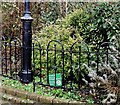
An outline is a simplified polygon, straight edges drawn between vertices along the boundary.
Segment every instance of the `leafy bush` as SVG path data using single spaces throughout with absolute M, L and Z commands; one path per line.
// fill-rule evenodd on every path
M 40 42 L 41 46 L 41 47 L 46 49 L 47 47 L 48 42 L 49 42 L 54 39 L 55 40 L 59 40 L 63 45 L 65 50 L 69 51 L 69 52 L 65 54 L 65 70 L 68 75 L 71 71 L 70 62 L 70 49 L 73 43 L 74 43 L 77 41 L 85 41 L 89 46 L 89 50 L 95 50 L 96 47 L 95 46 L 100 42 L 102 42 L 109 41 L 113 36 L 118 37 L 119 33 L 119 22 L 118 24 L 119 19 L 118 15 L 119 11 L 118 3 L 97 3 L 93 4 L 90 4 L 86 5 L 81 8 L 76 10 L 69 14 L 63 19 L 58 19 L 55 24 L 52 24 L 46 27 L 39 31 L 36 31 L 36 35 L 33 36 Z M 78 77 L 76 73 L 79 63 L 79 58 L 77 54 L 73 54 L 73 56 L 72 63 L 73 61 L 72 68 L 72 69 L 76 79 Z M 87 63 L 87 54 L 82 54 L 81 57 L 81 63 Z M 54 52 L 50 52 L 49 56 L 50 60 L 52 63 L 53 66 L 54 64 Z M 60 65 L 62 60 L 60 56 L 58 54 L 57 57 L 57 66 L 59 66 Z M 78 46 L 82 45 L 80 43 L 76 43 L 75 48 L 73 49 L 78 50 Z M 92 56 L 95 56 L 96 55 L 92 55 L 90 59 L 94 61 L 96 58 Z M 44 55 L 42 59 L 42 60 L 46 61 L 46 55 Z M 59 50 L 61 49 L 59 45 L 57 45 L 57 49 Z M 82 67 L 82 70 L 86 72 L 84 67 Z M 53 48 L 53 45 L 55 44 L 51 44 L 51 48 Z M 61 72 L 62 68 L 58 69 L 61 70 L 58 72 Z M 36 55 L 39 55 L 37 52 Z M 36 60 L 36 64 L 38 64 L 37 62 Z M 83 51 L 85 50 L 83 49 L 82 49 Z
M 64 58 L 65 66 L 64 64 L 65 73 L 65 77 L 68 78 L 70 76 L 75 78 L 78 82 L 79 74 L 83 76 L 84 76 L 84 71 L 85 73 L 88 71 L 85 71 L 84 67 L 80 67 L 81 68 L 81 72 L 79 68 L 80 63 L 80 62 L 83 63 L 88 61 L 87 58 L 88 55 L 83 52 L 88 50 L 87 46 L 88 47 L 85 43 L 81 42 L 83 41 L 83 39 L 80 35 L 78 30 L 70 25 L 67 25 L 71 23 L 71 24 L 75 24 L 75 22 L 74 21 L 70 21 L 72 17 L 79 18 L 82 14 L 83 18 L 81 17 L 84 23 L 85 22 L 89 16 L 87 15 L 86 14 L 87 18 L 83 15 L 85 15 L 85 13 L 83 9 L 80 9 L 76 11 L 71 15 L 68 15 L 65 19 L 61 20 L 57 20 L 56 24 L 47 26 L 48 27 L 43 28 L 40 32 L 38 31 L 35 33 L 37 34 L 32 37 L 38 40 L 38 42 L 34 41 L 32 42 L 36 43 L 36 47 L 38 46 L 37 43 L 40 42 L 42 48 L 46 49 L 48 44 L 51 40 L 59 40 L 60 42 L 64 47 L 64 50 L 67 52 L 64 52 Z M 56 57 L 57 73 L 62 73 L 62 56 L 61 56 L 62 54 L 57 52 Z M 54 51 L 49 52 L 49 62 L 51 63 L 52 67 L 50 65 L 50 70 L 52 74 L 55 71 L 51 69 L 55 66 L 54 57 L 55 59 L 55 55 Z M 39 68 L 40 68 L 39 63 L 40 53 L 37 49 L 35 53 L 37 57 L 35 58 L 39 59 L 35 61 L 36 67 Z M 50 44 L 50 49 L 54 49 L 54 44 L 56 44 L 56 49 L 62 51 L 62 50 L 61 46 L 54 42 Z M 79 47 L 81 47 L 82 52 L 81 54 L 81 58 L 79 58 L 79 53 L 72 53 L 72 59 L 70 58 L 71 56 L 71 51 L 79 51 Z M 46 61 L 47 61 L 47 56 L 45 51 L 43 55 L 42 53 L 42 62 Z M 78 42 L 72 47 L 74 48 L 70 47 L 76 42 Z M 45 66 L 47 66 L 43 64 L 43 63 L 41 64 Z M 81 60 L 79 63 L 79 59 Z M 80 71 L 81 73 L 81 74 L 79 73 Z M 72 65 L 71 63 L 72 60 Z M 72 69 L 72 74 L 71 72 Z M 66 20 L 67 18 L 67 22 Z M 81 29 L 82 31 L 82 28 Z M 69 82 L 69 79 L 68 80 Z
M 50 24 L 55 23 L 58 18 L 61 18 L 67 16 L 65 15 L 74 9 L 74 8 L 78 8 L 78 6 L 80 6 L 84 3 L 78 3 L 76 6 L 75 3 L 67 3 L 67 7 L 64 1 L 63 3 L 61 2 L 31 2 L 30 4 L 31 14 L 33 18 L 32 27 L 33 27 L 32 30 L 33 34 L 36 30 L 39 30 L 43 28 L 45 26 Z M 24 2 L 13 2 L 15 3 L 7 2 L 1 2 L 0 7 L 1 7 L 2 17 L 2 31 L 4 35 L 9 36 L 7 37 L 14 36 L 21 37 L 22 26 L 21 17 L 23 16 L 24 12 Z M 66 8 L 66 12 L 65 10 Z
M 88 44 L 91 43 L 96 43 L 101 42 L 110 41 L 113 35 L 114 36 L 118 37 L 119 33 L 120 33 L 119 28 L 120 17 L 119 19 L 120 12 L 119 11 L 120 7 L 118 6 L 119 4 L 119 2 L 115 2 L 117 3 L 103 3 L 89 4 L 85 7 L 83 7 L 83 10 L 77 10 L 75 11 L 71 14 L 67 16 L 65 20 L 67 24 L 67 26 L 71 26 L 73 28 L 78 31 L 78 32 Z
M 86 43 L 90 44 L 102 42 L 108 41 L 112 41 L 110 39 L 114 36 L 119 37 L 119 32 L 120 34 L 119 27 L 119 23 L 120 19 L 119 16 L 120 14 L 119 9 L 120 7 L 118 6 L 119 4 L 119 2 L 115 2 L 117 3 L 102 3 L 88 4 L 83 6 L 82 8 L 78 9 L 71 13 L 66 16 L 65 19 L 60 20 L 60 19 L 57 20 L 56 25 L 53 25 L 49 26 L 41 31 L 39 36 L 43 38 L 45 35 L 46 33 L 49 37 L 52 36 L 51 39 L 54 38 L 59 37 L 57 38 L 61 41 L 65 41 L 65 39 L 71 42 L 70 39 L 68 40 L 69 37 L 73 39 L 78 39 L 76 38 L 82 37 L 85 41 Z M 64 42 L 62 43 L 66 43 L 68 42 Z M 47 31 L 48 30 L 50 31 Z
M 13 36 L 17 36 L 20 37 L 21 33 L 21 25 L 22 25 L 20 21 L 20 19 L 21 15 L 19 14 L 23 11 L 19 11 L 18 5 L 15 3 L 3 2 L 1 3 L 2 15 L 2 35 L 9 37 Z
M 67 28 L 68 30 L 74 33 L 78 34 L 83 37 L 84 40 L 88 43 L 94 43 L 102 41 L 110 40 L 112 36 L 116 36 L 117 38 L 118 39 L 120 31 L 119 30 L 119 24 L 120 20 L 119 15 L 120 15 L 119 8 L 120 10 L 119 2 L 109 3 L 77 3 L 77 4 L 73 2 L 74 3 L 67 3 L 67 7 L 65 7 L 65 3 L 50 3 L 46 2 L 48 3 L 31 3 L 31 7 L 32 16 L 34 19 L 32 23 L 33 23 L 33 30 L 34 34 L 36 29 L 38 31 L 41 29 L 45 26 L 50 24 L 53 23 L 57 24 L 59 26 L 63 25 L 62 26 L 63 30 Z M 3 2 L 1 3 L 2 11 L 3 31 L 3 33 L 9 36 L 14 36 L 12 35 L 20 36 L 21 34 L 21 26 L 22 26 L 20 18 L 23 16 L 24 7 L 23 3 L 9 3 Z M 63 14 L 71 13 L 66 17 L 66 18 L 59 21 L 58 17 L 59 18 L 61 18 L 67 16 Z M 81 8 L 77 10 L 73 10 L 76 8 Z M 57 18 L 59 22 L 55 23 L 56 21 Z M 60 27 L 56 28 L 60 31 Z M 56 7 L 60 7 L 58 8 L 56 10 Z M 78 37 L 78 35 L 73 37 Z M 67 10 L 67 13 L 66 12 L 65 9 Z M 63 8 L 61 7 L 62 5 L 63 7 Z M 63 34 L 61 33 L 60 33 L 61 35 Z M 73 11 L 72 13 L 70 12 Z

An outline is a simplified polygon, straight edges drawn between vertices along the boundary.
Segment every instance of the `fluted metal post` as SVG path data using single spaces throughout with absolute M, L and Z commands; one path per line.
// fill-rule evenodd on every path
M 32 49 L 31 50 L 32 44 L 32 37 L 31 24 L 33 20 L 33 18 L 31 16 L 30 8 L 30 4 L 29 0 L 25 0 L 25 10 L 23 18 L 22 16 L 21 19 L 23 23 L 23 54 L 22 69 L 19 75 L 20 75 L 20 81 L 23 83 L 29 83 L 33 81 L 33 74 L 31 65 L 31 61 Z

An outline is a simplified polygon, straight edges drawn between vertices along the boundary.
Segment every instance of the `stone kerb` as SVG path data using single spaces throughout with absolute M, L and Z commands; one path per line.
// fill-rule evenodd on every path
M 0 91 L 2 91 L 2 93 L 13 95 L 13 96 L 26 99 L 26 100 L 30 100 L 29 99 L 34 101 L 35 102 L 34 105 L 37 105 L 38 103 L 42 103 L 56 105 L 56 104 L 63 105 L 61 104 L 70 105 L 89 105 L 89 104 L 77 101 L 74 101 L 66 99 L 62 99 L 51 96 L 51 97 L 39 95 L 40 94 L 31 93 L 26 91 L 20 90 L 6 86 L 2 86 L 1 88 L 0 86 Z M 14 102 L 13 100 L 12 102 Z

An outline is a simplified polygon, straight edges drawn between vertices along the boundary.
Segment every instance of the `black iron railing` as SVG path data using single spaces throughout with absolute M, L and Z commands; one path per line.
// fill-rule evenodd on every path
M 33 80 L 34 89 L 33 89 L 35 92 L 35 86 L 37 85 L 50 86 L 50 87 L 63 88 L 69 90 L 80 89 L 84 81 L 81 80 L 84 78 L 88 80 L 89 80 L 88 73 L 87 75 L 88 71 L 84 66 L 85 64 L 88 67 L 92 66 L 92 61 L 96 62 L 96 64 L 93 69 L 97 71 L 98 75 L 100 71 L 99 67 L 101 62 L 110 63 L 111 61 L 109 58 L 110 55 L 116 55 L 119 53 L 117 52 L 110 52 L 111 46 L 115 46 L 109 42 L 105 42 L 100 45 L 99 45 L 93 50 L 84 42 L 75 42 L 70 48 L 66 50 L 61 42 L 57 40 L 51 40 L 46 47 L 47 48 L 42 48 L 39 42 L 40 41 L 35 40 L 35 42 L 33 39 L 32 47 L 30 48 L 32 50 L 31 65 L 33 76 L 34 82 Z M 23 68 L 23 63 L 22 61 L 23 57 L 22 52 L 24 48 L 30 49 L 29 48 L 30 47 L 24 47 L 18 38 L 13 38 L 9 40 L 6 40 L 3 36 L 2 41 L 2 75 L 14 79 L 19 79 L 19 73 Z

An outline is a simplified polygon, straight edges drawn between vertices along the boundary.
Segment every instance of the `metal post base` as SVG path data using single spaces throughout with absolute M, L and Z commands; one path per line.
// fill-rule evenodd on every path
M 26 83 L 27 84 L 33 81 L 33 73 L 31 71 L 25 72 L 27 71 L 23 71 L 19 73 L 21 83 Z

